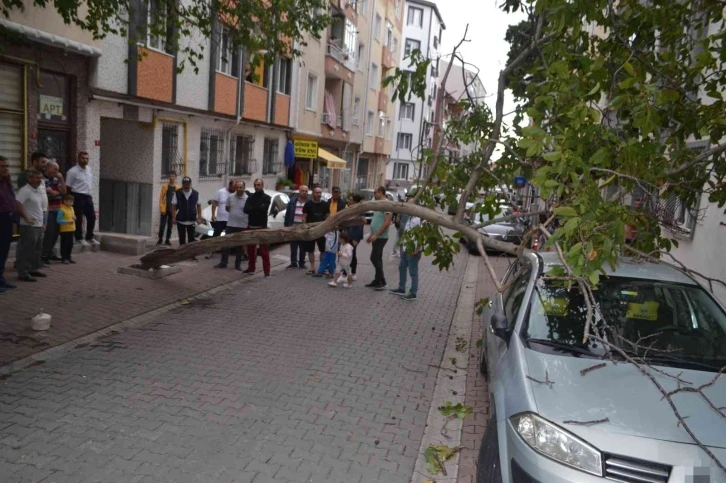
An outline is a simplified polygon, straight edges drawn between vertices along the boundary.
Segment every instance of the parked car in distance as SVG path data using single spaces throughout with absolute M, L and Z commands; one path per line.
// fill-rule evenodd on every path
M 284 218 L 289 198 L 287 194 L 275 191 L 267 190 L 263 191 L 271 197 L 271 201 L 268 218 L 268 228 L 272 229 L 276 228 L 280 228 L 284 226 Z M 212 212 L 211 199 L 207 207 L 203 208 L 202 215 L 202 223 L 195 226 L 195 235 L 203 239 L 213 236 L 214 230 L 211 224 Z
M 526 232 L 526 226 L 520 219 L 516 219 L 491 224 L 477 229 L 478 232 L 487 237 L 497 240 L 520 245 Z M 476 213 L 471 217 L 465 217 L 465 221 L 470 224 L 476 226 L 494 219 L 500 218 L 514 214 L 512 205 L 502 205 L 492 219 L 486 214 Z M 470 254 L 479 255 L 477 247 L 469 242 L 467 238 L 461 236 L 460 241 L 467 246 Z M 472 207 L 475 204 L 471 203 Z
M 359 189 L 354 191 L 354 194 L 358 194 L 362 197 L 362 201 L 370 201 L 374 200 L 374 194 L 375 190 L 371 189 Z M 373 211 L 366 211 L 364 215 L 367 224 L 370 224 L 374 213 Z M 386 192 L 386 196 L 389 201 L 398 201 L 394 194 L 390 192 Z
M 545 278 L 551 269 L 562 264 L 555 252 L 535 253 L 528 250 L 512 264 L 504 280 L 505 292 L 496 294 L 484 308 L 481 371 L 488 379 L 491 418 L 482 441 L 477 482 L 605 483 L 614 481 L 629 483 L 695 482 L 698 474 L 711 483 L 726 482 L 726 475 L 702 448 L 707 448 L 720 462 L 726 461 L 726 433 L 723 415 L 713 408 L 726 407 L 726 381 L 716 379 L 726 362 L 726 310 L 707 290 L 691 277 L 667 265 L 623 258 L 613 270 L 608 264 L 593 295 L 598 308 L 595 327 L 613 343 L 625 350 L 623 354 L 593 339 L 583 342 L 587 314 L 584 296 L 577 288 Z M 673 394 L 670 399 L 703 446 L 699 446 L 683 428 L 663 394 L 684 387 L 698 388 L 706 384 L 708 400 L 698 394 Z M 658 382 L 659 388 L 622 354 L 638 358 Z

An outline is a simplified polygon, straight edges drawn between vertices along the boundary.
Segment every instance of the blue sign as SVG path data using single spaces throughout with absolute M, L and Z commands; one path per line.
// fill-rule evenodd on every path
M 517 188 L 522 188 L 526 186 L 526 181 L 525 177 L 521 176 L 516 176 L 514 179 L 514 187 Z

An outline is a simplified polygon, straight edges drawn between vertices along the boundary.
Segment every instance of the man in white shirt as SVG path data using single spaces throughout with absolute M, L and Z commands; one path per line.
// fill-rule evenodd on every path
M 214 230 L 213 237 L 220 236 L 225 230 L 229 219 L 229 215 L 226 207 L 228 198 L 236 192 L 236 184 L 235 180 L 230 180 L 227 187 L 218 190 L 212 203 L 212 218 L 211 222 Z
M 415 244 L 413 249 L 409 250 L 405 244 L 404 235 L 422 224 L 420 217 L 405 215 L 401 215 L 401 233 L 397 243 L 400 247 L 399 274 L 399 283 L 398 288 L 390 291 L 392 294 L 401 296 L 402 300 L 413 301 L 417 299 L 418 282 L 419 278 L 418 272 L 419 262 L 422 256 L 422 241 L 419 239 Z M 411 283 L 410 290 L 406 292 L 407 273 L 411 278 Z M 414 203 L 414 198 L 412 193 L 408 193 L 407 200 L 408 203 Z
M 242 180 L 235 183 L 235 194 L 229 196 L 226 202 L 226 208 L 229 217 L 226 226 L 226 234 L 229 235 L 243 231 L 247 229 L 249 224 L 249 216 L 243 211 L 249 195 L 245 192 L 245 184 Z M 242 246 L 235 248 L 235 268 L 241 271 L 241 262 L 245 259 Z M 222 256 L 221 262 L 214 268 L 226 268 L 228 263 L 230 253 L 231 249 L 223 249 Z
M 85 246 L 93 244 L 99 244 L 94 238 L 93 232 L 95 227 L 96 218 L 94 205 L 92 197 L 93 183 L 93 176 L 92 172 L 88 166 L 89 156 L 87 152 L 79 152 L 77 164 L 69 170 L 66 176 L 66 186 L 71 189 L 75 199 L 74 203 L 74 207 L 76 218 L 76 230 L 75 235 L 76 243 Z M 84 215 L 86 219 L 86 228 L 85 241 L 83 235 L 83 224 L 82 222 Z
M 41 186 L 42 176 L 39 171 L 32 170 L 27 172 L 27 184 L 18 191 L 16 199 L 21 206 L 23 215 L 19 225 L 19 239 L 16 254 L 16 261 L 15 266 L 18 272 L 20 281 L 31 282 L 37 282 L 38 277 L 43 278 L 48 276 L 38 270 L 42 267 L 43 232 L 45 231 L 48 201 L 47 194 Z

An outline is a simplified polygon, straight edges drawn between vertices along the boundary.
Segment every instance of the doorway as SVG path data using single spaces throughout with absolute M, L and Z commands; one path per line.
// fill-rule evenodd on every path
M 47 157 L 53 159 L 58 163 L 61 173 L 66 173 L 71 166 L 69 150 L 70 146 L 70 132 L 66 130 L 50 129 L 38 128 L 38 150 L 46 154 Z

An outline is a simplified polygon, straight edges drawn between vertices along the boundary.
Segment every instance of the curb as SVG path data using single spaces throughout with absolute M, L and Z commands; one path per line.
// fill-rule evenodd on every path
M 451 448 L 458 448 L 461 444 L 463 428 L 463 421 L 459 419 L 449 420 L 439 412 L 438 408 L 448 402 L 465 405 L 468 367 L 470 360 L 468 343 L 470 342 L 476 298 L 479 258 L 469 256 L 456 309 L 451 324 L 443 356 L 440 362 L 426 425 L 415 465 L 411 483 L 421 483 L 434 481 L 438 483 L 457 483 L 460 457 L 458 452 L 449 462 L 445 464 L 447 475 L 429 475 L 423 452 L 431 445 L 445 445 Z M 457 339 L 463 339 L 467 342 L 466 350 L 462 352 L 457 350 Z M 456 369 L 451 358 L 457 358 Z M 445 427 L 447 436 L 442 433 Z
M 101 338 L 119 334 L 131 329 L 139 327 L 151 322 L 157 317 L 173 309 L 184 306 L 184 302 L 205 299 L 211 296 L 231 289 L 256 279 L 263 278 L 263 272 L 257 273 L 207 290 L 186 298 L 144 313 L 89 334 L 5 365 L 0 367 L 0 379 L 27 368 L 50 361 L 56 360 L 66 355 L 80 346 L 85 346 Z M 271 268 L 271 272 L 285 271 L 285 263 L 283 262 Z M 271 255 L 270 257 L 289 262 L 289 257 L 278 255 Z

